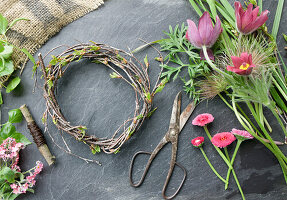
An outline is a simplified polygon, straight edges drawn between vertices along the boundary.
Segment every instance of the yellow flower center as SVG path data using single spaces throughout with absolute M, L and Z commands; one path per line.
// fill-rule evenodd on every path
M 247 63 L 243 63 L 239 68 L 239 69 L 246 70 L 248 69 L 250 65 Z

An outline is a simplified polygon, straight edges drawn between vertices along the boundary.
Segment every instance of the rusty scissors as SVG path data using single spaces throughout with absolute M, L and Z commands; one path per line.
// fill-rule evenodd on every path
M 181 131 L 191 115 L 195 107 L 194 101 L 192 102 L 186 107 L 184 111 L 180 114 L 181 104 L 181 92 L 179 92 L 176 97 L 174 101 L 173 106 L 170 122 L 169 129 L 152 153 L 148 152 L 140 151 L 135 154 L 132 159 L 129 172 L 130 184 L 134 187 L 139 187 L 143 182 L 152 162 L 161 149 L 169 142 L 172 144 L 172 152 L 169 170 L 162 190 L 162 196 L 166 199 L 171 199 L 175 197 L 183 185 L 186 178 L 186 171 L 184 167 L 178 163 L 176 161 L 177 150 L 178 144 L 178 137 Z M 135 158 L 140 154 L 149 154 L 150 156 L 142 176 L 138 183 L 134 183 L 132 176 L 133 169 Z M 169 182 L 175 166 L 176 165 L 181 168 L 184 173 L 183 179 L 178 188 L 172 196 L 166 196 L 165 193 Z

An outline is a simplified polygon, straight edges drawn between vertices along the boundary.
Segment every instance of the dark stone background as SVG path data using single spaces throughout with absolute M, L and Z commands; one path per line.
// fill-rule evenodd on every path
M 154 162 L 143 185 L 137 189 L 129 185 L 128 172 L 130 161 L 134 153 L 140 150 L 152 151 L 164 135 L 168 128 L 173 99 L 178 91 L 182 89 L 182 83 L 179 79 L 168 84 L 164 90 L 154 100 L 154 106 L 159 108 L 154 114 L 122 149 L 117 155 L 98 154 L 94 156 L 86 145 L 76 141 L 68 135 L 63 135 L 74 152 L 85 157 L 98 160 L 104 165 L 89 164 L 65 153 L 56 147 L 46 134 L 47 140 L 52 152 L 57 158 L 57 163 L 49 168 L 33 143 L 21 152 L 21 168 L 26 169 L 33 167 L 36 161 L 40 160 L 44 162 L 44 171 L 38 176 L 34 194 L 24 194 L 18 199 L 29 199 L 33 200 L 52 199 L 62 200 L 69 199 L 86 200 L 91 199 L 114 199 L 118 200 L 135 199 L 162 199 L 161 194 L 162 187 L 169 167 L 170 153 L 170 144 L 165 148 Z M 102 7 L 65 27 L 62 31 L 48 41 L 38 52 L 45 54 L 52 48 L 61 44 L 71 45 L 92 40 L 109 44 L 122 49 L 135 48 L 143 44 L 137 38 L 142 38 L 148 41 L 153 41 L 164 37 L 163 31 L 168 30 L 168 26 L 185 22 L 187 18 L 198 20 L 197 15 L 186 0 L 108 0 Z M 134 112 L 134 94 L 131 88 L 121 80 L 110 79 L 109 75 L 111 71 L 103 66 L 90 63 L 89 61 L 83 61 L 73 66 L 72 70 L 68 71 L 60 83 L 58 97 L 63 113 L 74 124 L 86 125 L 90 134 L 109 137 L 124 120 Z M 287 190 L 280 167 L 273 155 L 262 145 L 255 141 L 247 141 L 242 144 L 235 162 L 235 167 L 240 182 L 247 199 L 286 199 Z M 188 173 L 185 184 L 176 199 L 241 199 L 235 183 L 231 177 L 230 188 L 224 191 L 224 185 L 213 173 L 205 161 L 199 150 L 193 148 L 189 141 L 193 138 L 205 134 L 202 128 L 192 126 L 190 120 L 180 135 L 177 161 L 185 167 Z M 5 103 L 2 107 L 2 122 L 6 122 L 8 110 L 19 107 L 24 103 L 28 105 L 35 119 L 42 128 L 41 118 L 45 108 L 41 87 L 43 81 L 39 79 L 39 83 L 35 93 L 31 92 L 35 81 L 31 79 L 32 74 L 31 69 L 33 64 L 29 63 L 22 76 L 21 86 L 9 95 L 4 94 Z M 201 103 L 196 109 L 192 117 L 204 112 L 208 112 L 214 115 L 215 119 L 210 128 L 212 134 L 223 131 L 228 131 L 235 127 L 241 128 L 234 115 L 223 103 L 220 99 L 216 98 L 211 101 Z M 220 174 L 225 175 L 227 167 L 207 140 L 204 148 L 211 161 Z M 283 49 L 285 44 L 280 33 L 287 32 L 286 23 L 287 13 L 283 12 L 282 20 L 279 35 L 279 47 L 286 59 L 286 53 Z M 268 25 L 272 24 L 277 4 L 273 1 L 264 0 L 264 8 L 271 11 Z M 273 133 L 275 138 L 282 139 L 283 135 L 272 116 L 266 111 L 266 115 L 274 129 Z M 150 69 L 150 77 L 153 84 L 160 69 L 158 63 L 152 61 Z M 170 191 L 177 186 L 182 177 L 181 171 L 176 168 L 170 187 Z M 135 55 L 142 60 L 147 53 L 151 61 L 158 54 L 150 48 Z M 63 145 L 58 132 L 50 119 L 49 124 L 51 133 L 59 144 Z M 18 130 L 31 139 L 24 122 L 16 126 Z M 135 175 L 139 175 L 145 161 L 142 156 L 140 165 Z M 186 95 L 183 95 L 183 108 L 190 101 Z M 286 147 L 282 147 L 283 151 L 287 152 Z M 229 150 L 234 150 L 234 144 Z

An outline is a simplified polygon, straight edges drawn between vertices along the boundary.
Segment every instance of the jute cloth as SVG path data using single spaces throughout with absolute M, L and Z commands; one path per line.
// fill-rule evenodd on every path
M 17 18 L 25 18 L 31 21 L 20 21 L 7 32 L 7 37 L 9 42 L 18 47 L 27 49 L 32 55 L 51 37 L 58 32 L 59 32 L 62 27 L 90 12 L 96 9 L 105 2 L 102 0 L 0 0 L 0 13 L 7 18 L 10 23 Z M 25 64 L 28 60 L 27 56 L 14 48 L 14 52 L 12 56 L 15 67 L 19 67 Z M 4 82 L 10 77 L 0 77 L 0 83 Z

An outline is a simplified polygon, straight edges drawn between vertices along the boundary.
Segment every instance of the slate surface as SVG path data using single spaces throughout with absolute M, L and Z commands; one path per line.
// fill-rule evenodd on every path
M 170 145 L 165 148 L 155 161 L 142 186 L 138 188 L 134 188 L 129 185 L 128 172 L 130 161 L 134 153 L 140 150 L 152 151 L 167 130 L 173 100 L 177 92 L 182 89 L 182 82 L 178 80 L 169 84 L 154 100 L 154 106 L 159 108 L 149 121 L 148 119 L 141 129 L 121 150 L 117 155 L 107 155 L 103 153 L 93 156 L 87 146 L 66 135 L 64 135 L 72 150 L 78 154 L 93 159 L 99 160 L 103 165 L 88 164 L 59 150 L 46 134 L 46 137 L 51 150 L 57 157 L 56 165 L 49 167 L 41 156 L 34 144 L 27 147 L 21 154 L 21 166 L 25 169 L 31 168 L 38 159 L 46 164 L 43 173 L 38 177 L 35 189 L 35 194 L 22 195 L 19 199 L 43 200 L 62 200 L 69 199 L 86 200 L 101 199 L 105 200 L 162 199 L 161 190 L 169 167 L 170 151 Z M 186 0 L 108 0 L 100 9 L 87 15 L 64 28 L 61 32 L 47 42 L 39 51 L 44 54 L 52 48 L 61 44 L 71 45 L 92 40 L 109 44 L 122 49 L 135 48 L 142 44 L 137 38 L 142 38 L 148 41 L 153 41 L 164 37 L 163 30 L 168 30 L 168 26 L 184 22 L 189 18 L 197 20 L 197 15 Z M 132 114 L 134 105 L 134 94 L 131 88 L 122 81 L 109 78 L 110 70 L 100 65 L 92 64 L 88 61 L 83 61 L 73 67 L 60 82 L 59 87 L 58 100 L 66 117 L 74 124 L 86 125 L 90 134 L 109 137 L 122 122 Z M 248 141 L 243 143 L 234 166 L 247 199 L 286 199 L 287 189 L 283 179 L 280 167 L 271 153 L 255 141 Z M 203 129 L 191 126 L 191 119 L 180 135 L 177 161 L 185 167 L 188 173 L 186 182 L 176 199 L 219 199 L 242 199 L 232 178 L 230 188 L 225 192 L 223 184 L 212 172 L 199 151 L 191 146 L 190 141 L 193 137 L 204 135 Z M 41 90 L 42 80 L 40 80 L 36 92 L 32 93 L 34 83 L 31 77 L 31 63 L 29 63 L 23 73 L 21 86 L 15 91 L 8 95 L 4 94 L 5 103 L 2 108 L 2 122 L 7 121 L 7 110 L 19 107 L 24 103 L 28 105 L 35 119 L 42 128 L 41 118 L 45 108 Z M 200 104 L 191 118 L 203 112 L 208 112 L 214 115 L 216 121 L 209 127 L 212 133 L 223 131 L 228 131 L 235 127 L 241 128 L 233 114 L 219 99 L 214 100 Z M 227 168 L 207 140 L 205 147 L 205 151 L 220 174 L 225 175 Z M 175 189 L 182 177 L 181 171 L 176 169 L 169 190 Z M 150 69 L 150 76 L 153 83 L 159 71 L 158 63 L 152 61 Z M 151 61 L 158 54 L 151 48 L 136 55 L 142 60 L 147 53 Z M 270 10 L 272 20 L 276 8 L 273 1 L 264 1 L 264 8 Z M 50 131 L 58 143 L 62 145 L 57 129 L 49 122 Z M 31 140 L 24 121 L 16 127 Z M 143 156 L 139 161 L 136 176 L 140 175 L 145 160 Z M 283 11 L 282 24 L 286 24 L 287 13 Z M 188 97 L 184 95 L 183 100 L 183 107 L 189 103 Z M 275 120 L 266 112 L 267 118 L 271 118 L 270 124 L 275 125 Z M 281 26 L 279 34 L 287 31 L 286 26 Z M 274 126 L 274 138 L 280 129 Z M 279 48 L 283 49 L 284 42 L 279 42 Z M 287 152 L 286 146 L 282 148 Z

